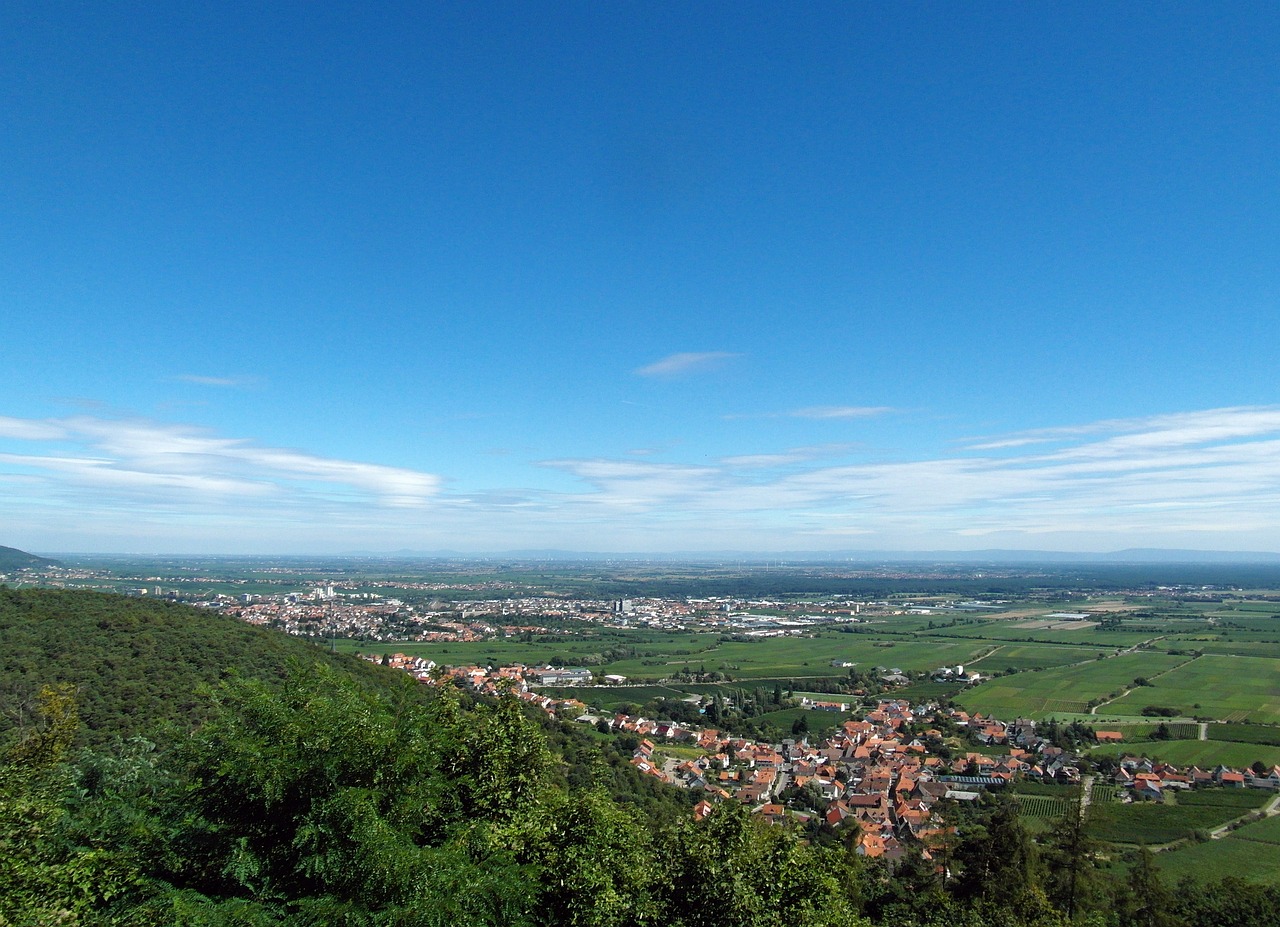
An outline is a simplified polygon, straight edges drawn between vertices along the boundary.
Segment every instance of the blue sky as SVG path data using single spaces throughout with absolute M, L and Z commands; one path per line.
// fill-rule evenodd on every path
M 1280 551 L 1280 168 L 1280 9 L 1273 4 L 1058 5 L 850 4 L 491 4 L 457 9 L 416 4 L 12 4 L 0 13 L 0 543 L 41 551 L 236 552 L 554 548 L 619 552 L 1022 548 L 1102 551 L 1136 546 Z

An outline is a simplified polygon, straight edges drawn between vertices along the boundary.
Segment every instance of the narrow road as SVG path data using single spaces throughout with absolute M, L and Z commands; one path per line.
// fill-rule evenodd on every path
M 1198 726 L 1199 730 L 1198 736 L 1198 740 L 1203 741 L 1207 740 L 1207 730 L 1208 724 L 1205 722 L 1199 722 Z
M 1082 779 L 1081 808 L 1081 814 L 1085 812 L 1091 803 L 1092 791 L 1095 779 L 1094 775 L 1087 775 Z
M 966 665 L 970 666 L 988 658 L 1003 649 L 1004 644 L 993 646 L 990 650 L 971 660 Z

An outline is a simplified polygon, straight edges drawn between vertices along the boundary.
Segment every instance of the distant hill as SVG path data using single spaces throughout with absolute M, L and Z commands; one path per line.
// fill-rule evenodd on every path
M 0 588 L 0 737 L 14 725 L 16 712 L 42 685 L 65 682 L 77 685 L 84 743 L 93 744 L 146 731 L 165 721 L 188 727 L 203 720 L 209 705 L 198 691 L 229 674 L 268 680 L 283 679 L 289 661 L 336 663 L 380 688 L 398 684 L 401 678 L 353 657 L 332 654 L 301 639 L 258 628 L 216 613 L 176 604 L 87 591 Z
M 412 681 L 406 674 L 325 649 L 279 631 L 263 629 L 211 611 L 163 601 L 90 591 L 32 588 L 16 590 L 0 587 L 0 749 L 12 734 L 19 711 L 45 684 L 68 683 L 76 685 L 82 746 L 104 747 L 116 738 L 142 735 L 155 741 L 166 723 L 189 730 L 209 719 L 213 705 L 201 692 L 229 676 L 283 683 L 291 665 L 333 667 L 371 691 L 429 701 L 433 691 Z M 557 769 L 574 782 L 592 781 L 604 761 L 612 772 L 605 781 L 615 799 L 658 819 L 671 820 L 688 812 L 688 793 L 658 783 L 629 763 L 632 754 L 580 731 L 562 727 L 535 712 L 563 763 Z
M 30 554 L 15 548 L 0 546 L 0 570 L 11 570 L 32 567 L 50 566 L 59 565 L 58 561 Z
M 1280 564 L 1280 553 L 1265 551 L 1229 551 L 1149 548 L 1132 548 L 1107 552 L 1085 552 L 1005 549 L 943 550 L 746 551 L 738 550 L 645 552 L 591 552 L 548 549 L 528 549 L 466 554 L 451 550 L 375 552 L 354 552 L 346 556 L 376 559 L 510 560 L 517 562 L 596 562 L 600 561 L 697 563 L 724 561 L 746 565 L 765 563 L 827 563 L 842 562 L 865 563 L 1008 564 L 1190 564 Z

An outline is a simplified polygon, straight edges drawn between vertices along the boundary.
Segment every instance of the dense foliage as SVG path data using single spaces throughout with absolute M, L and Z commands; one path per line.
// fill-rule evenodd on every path
M 211 704 L 200 692 L 230 673 L 258 679 L 283 681 L 289 660 L 337 662 L 369 678 L 382 678 L 353 660 L 339 659 L 304 641 L 268 631 L 207 611 L 162 601 L 91 592 L 48 589 L 15 589 L 0 586 L 0 733 L 23 723 L 42 684 L 74 684 L 81 722 L 80 742 L 92 745 L 106 743 L 116 736 L 152 731 L 161 722 L 190 726 L 208 717 Z
M 135 735 L 77 750 L 77 698 L 70 685 L 44 686 L 24 724 L 10 732 L 0 763 L 0 927 L 11 925 L 208 925 L 428 925 L 728 927 L 863 927 L 874 925 L 992 927 L 1272 925 L 1280 921 L 1280 890 L 1228 882 L 1195 891 L 1163 884 L 1143 851 L 1123 881 L 1104 875 L 1078 806 L 1039 846 L 1028 837 L 1012 801 L 959 810 L 952 829 L 929 847 L 916 845 L 891 868 L 854 854 L 851 827 L 809 842 L 785 827 L 771 827 L 736 802 L 726 802 L 700 823 L 667 798 L 632 796 L 622 761 L 572 731 L 528 719 L 515 699 L 478 703 L 450 688 L 429 697 L 407 678 L 386 672 L 377 681 L 315 659 L 294 664 L 284 680 L 262 681 L 231 674 L 205 697 L 201 726 L 157 742 Z
M 58 561 L 40 557 L 12 547 L 0 546 L 0 571 L 6 571 L 45 567 L 56 565 Z

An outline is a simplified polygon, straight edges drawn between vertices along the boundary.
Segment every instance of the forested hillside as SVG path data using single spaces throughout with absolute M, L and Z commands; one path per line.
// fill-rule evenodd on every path
M 80 743 L 101 744 L 116 736 L 151 731 L 162 722 L 191 727 L 208 717 L 210 702 L 200 692 L 230 674 L 265 680 L 283 680 L 289 661 L 340 664 L 373 680 L 385 677 L 353 658 L 336 656 L 299 639 L 261 629 L 215 613 L 161 601 L 90 592 L 43 589 L 0 589 L 0 735 L 21 721 L 41 685 L 73 684 L 81 722 Z
M 7 571 L 35 567 L 48 566 L 58 563 L 56 561 L 34 555 L 12 547 L 0 546 L 0 571 Z
M 802 840 L 792 829 L 770 826 L 733 801 L 721 803 L 704 822 L 678 812 L 680 801 L 629 800 L 617 758 L 564 728 L 542 725 L 525 716 L 518 701 L 477 702 L 454 689 L 429 690 L 379 668 L 319 657 L 313 649 L 281 678 L 274 656 L 257 665 L 264 680 L 234 672 L 192 700 L 192 717 L 204 719 L 155 740 L 132 735 L 77 748 L 79 696 L 74 685 L 44 685 L 21 729 L 10 730 L 0 759 L 0 925 L 502 925 L 502 927 L 1096 927 L 1280 924 L 1280 890 L 1229 881 L 1193 891 L 1160 883 L 1147 853 L 1122 877 L 1112 876 L 1076 818 L 1069 817 L 1037 846 L 1021 824 L 1015 801 L 993 799 L 955 816 L 951 836 L 940 844 L 913 847 L 892 869 L 857 856 L 840 833 Z M 28 649 L 39 636 L 32 626 L 85 606 L 61 627 L 81 629 L 76 653 L 115 653 L 133 628 L 154 642 L 129 658 L 236 638 L 215 616 L 117 598 L 5 592 L 6 626 L 24 630 Z M 127 701 L 110 683 L 131 675 L 102 675 L 97 708 L 123 735 L 129 728 L 109 708 Z M 133 713 L 133 731 L 145 729 L 143 710 L 169 720 L 163 683 Z M 204 620 L 228 636 L 205 638 L 186 624 Z M 287 657 L 301 644 L 276 641 L 265 652 Z

